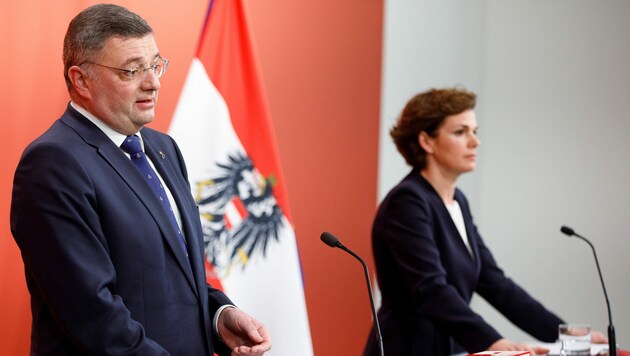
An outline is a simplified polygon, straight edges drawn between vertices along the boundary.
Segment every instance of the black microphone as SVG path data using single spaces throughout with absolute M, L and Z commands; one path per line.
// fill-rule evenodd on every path
M 354 257 L 359 260 L 363 267 L 364 271 L 369 294 L 371 308 L 374 320 L 375 330 L 375 336 L 380 349 L 380 355 L 384 356 L 384 350 L 380 328 L 374 304 L 372 293 L 372 289 L 371 285 L 367 266 L 363 259 L 356 254 L 352 251 L 347 248 L 332 234 L 328 232 L 323 232 L 320 237 L 323 242 L 329 246 L 333 248 L 337 247 L 345 251 Z
M 582 236 L 578 234 L 571 228 L 566 226 L 561 226 L 561 232 L 569 236 L 575 236 L 585 241 L 592 249 L 598 271 L 604 294 L 607 307 L 608 317 L 609 321 L 608 330 L 609 352 L 609 356 L 617 356 L 616 349 L 615 332 L 612 320 L 612 317 L 610 305 L 607 293 L 598 260 L 595 249 L 593 245 L 589 240 Z

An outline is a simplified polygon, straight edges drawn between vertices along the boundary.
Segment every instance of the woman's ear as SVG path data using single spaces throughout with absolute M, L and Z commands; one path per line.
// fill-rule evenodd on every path
M 428 154 L 432 154 L 433 152 L 433 138 L 428 135 L 425 131 L 421 131 L 419 135 L 418 136 L 418 142 L 421 148 Z

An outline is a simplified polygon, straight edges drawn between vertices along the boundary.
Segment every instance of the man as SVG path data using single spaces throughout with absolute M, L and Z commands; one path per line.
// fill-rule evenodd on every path
M 160 54 L 151 28 L 145 20 L 124 8 L 101 3 L 84 10 L 71 21 L 64 42 L 64 73 L 71 100 L 65 113 L 46 132 L 27 147 L 16 170 L 11 211 L 11 229 L 23 257 L 33 316 L 31 350 L 32 355 L 210 355 L 214 354 L 260 355 L 271 348 L 268 332 L 261 323 L 234 307 L 228 297 L 205 282 L 202 233 L 196 205 L 190 193 L 185 165 L 177 145 L 169 136 L 144 127 L 154 119 L 160 77 L 167 69 L 168 61 Z

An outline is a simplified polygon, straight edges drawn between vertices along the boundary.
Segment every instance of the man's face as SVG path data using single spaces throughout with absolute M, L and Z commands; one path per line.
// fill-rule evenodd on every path
M 134 134 L 145 125 L 153 121 L 155 114 L 155 107 L 160 87 L 160 82 L 156 74 L 151 70 L 142 71 L 142 68 L 148 68 L 159 60 L 159 52 L 153 34 L 138 38 L 132 38 L 112 37 L 106 41 L 101 57 L 93 64 L 86 64 L 92 66 L 91 73 L 88 77 L 89 97 L 86 101 L 86 109 L 117 131 L 127 135 Z M 124 71 L 116 70 L 104 66 L 125 69 L 141 69 L 133 79 L 128 78 Z

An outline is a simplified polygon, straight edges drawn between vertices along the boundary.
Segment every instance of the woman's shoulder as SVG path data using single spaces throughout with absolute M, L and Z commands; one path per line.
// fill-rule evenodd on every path
M 378 207 L 373 226 L 373 231 L 386 231 L 392 227 L 392 224 L 403 224 L 401 225 L 415 224 L 422 222 L 432 224 L 435 219 L 443 215 L 440 209 L 441 201 L 439 197 L 420 175 L 421 174 L 409 174 L 390 190 Z
M 417 171 L 413 170 L 391 189 L 383 200 L 382 206 L 383 205 L 397 204 L 430 205 L 440 201 L 438 196 L 430 185 Z

